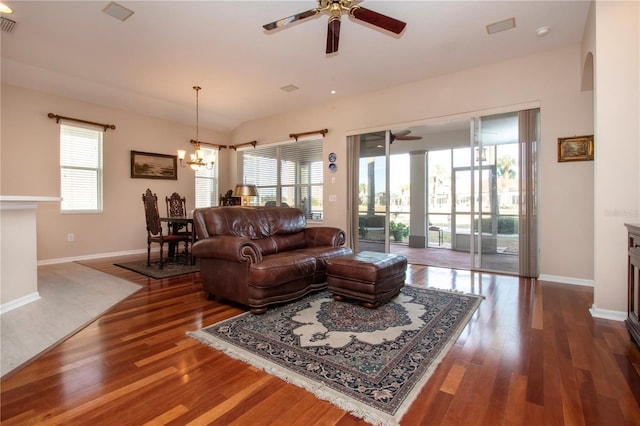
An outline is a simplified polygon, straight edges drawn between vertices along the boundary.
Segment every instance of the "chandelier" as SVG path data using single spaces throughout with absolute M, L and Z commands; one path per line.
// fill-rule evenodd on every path
M 201 147 L 201 143 L 199 140 L 199 102 L 198 93 L 201 87 L 197 86 L 193 86 L 193 88 L 196 92 L 196 136 L 195 140 L 191 140 L 191 144 L 193 145 L 195 152 L 189 155 L 189 160 L 185 161 L 186 155 L 186 150 L 177 150 L 178 158 L 182 167 L 186 167 L 187 165 L 193 170 L 198 170 L 205 168 L 209 170 L 213 169 L 214 161 L 205 159 L 205 154 Z

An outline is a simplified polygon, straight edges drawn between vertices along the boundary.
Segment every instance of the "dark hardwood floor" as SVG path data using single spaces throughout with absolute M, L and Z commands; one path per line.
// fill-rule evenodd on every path
M 366 423 L 296 387 L 216 351 L 184 335 L 186 331 L 195 330 L 243 312 L 243 308 L 204 299 L 198 273 L 156 281 L 112 265 L 114 258 L 82 262 L 92 267 L 142 285 L 142 289 L 74 335 L 1 380 L 1 424 L 55 424 L 182 425 L 186 424 L 249 425 L 353 425 Z M 588 309 L 593 303 L 592 289 L 541 282 L 510 276 L 409 265 L 407 284 L 451 289 L 485 295 L 485 300 L 403 419 L 402 425 L 640 425 L 640 354 L 622 323 L 591 318 Z

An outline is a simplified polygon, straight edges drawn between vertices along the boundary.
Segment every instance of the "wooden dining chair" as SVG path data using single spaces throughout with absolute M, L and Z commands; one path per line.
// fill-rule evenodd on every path
M 168 233 L 163 235 L 163 230 L 159 215 L 157 194 L 152 193 L 148 188 L 142 198 L 144 204 L 146 224 L 147 234 L 147 266 L 151 266 L 150 255 L 151 247 L 151 243 L 158 243 L 160 246 L 160 257 L 159 268 L 162 269 L 164 265 L 163 247 L 165 242 L 170 243 L 175 243 L 177 247 L 181 241 L 185 243 L 185 252 L 188 253 L 188 245 L 191 238 L 190 236 Z
M 181 197 L 176 191 L 170 196 L 165 197 L 167 213 L 167 217 L 185 217 L 187 213 L 186 202 L 186 197 Z M 170 222 L 172 234 L 182 234 L 191 236 L 192 232 L 188 224 L 175 222 Z

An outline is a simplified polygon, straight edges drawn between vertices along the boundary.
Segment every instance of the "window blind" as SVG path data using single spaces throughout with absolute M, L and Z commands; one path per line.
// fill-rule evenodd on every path
M 212 169 L 210 170 L 204 167 L 199 170 L 195 171 L 195 208 L 201 208 L 205 207 L 216 206 L 219 204 L 217 179 L 218 173 L 217 150 L 201 146 L 200 149 L 204 151 L 205 157 L 207 159 L 215 159 L 215 161 Z
M 309 141 L 301 141 L 288 144 L 243 150 L 238 156 L 239 166 L 242 182 L 256 185 L 259 195 L 251 200 L 253 205 L 283 205 L 299 208 L 305 212 L 308 218 L 317 219 L 322 219 L 323 187 L 323 153 L 322 140 L 313 140 Z
M 61 193 L 62 200 L 61 205 L 61 212 L 102 212 L 103 158 L 103 131 L 82 127 L 63 124 L 60 128 L 60 159 Z

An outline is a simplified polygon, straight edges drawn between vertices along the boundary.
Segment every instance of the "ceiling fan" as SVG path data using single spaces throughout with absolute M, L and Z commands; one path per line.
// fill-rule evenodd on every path
M 366 8 L 355 5 L 360 0 L 317 0 L 318 7 L 263 25 L 263 28 L 268 31 L 283 27 L 294 22 L 308 18 L 327 11 L 330 15 L 328 23 L 326 54 L 334 53 L 338 51 L 338 46 L 339 42 L 341 18 L 342 13 L 346 12 L 355 19 L 360 20 L 375 26 L 397 34 L 401 33 L 405 27 L 406 23 L 387 16 Z
M 396 140 L 419 140 L 423 138 L 420 136 L 410 136 L 411 131 L 409 130 L 403 130 L 405 131 L 401 131 L 394 133 L 390 133 L 391 137 L 390 140 L 390 144 L 391 144 Z

